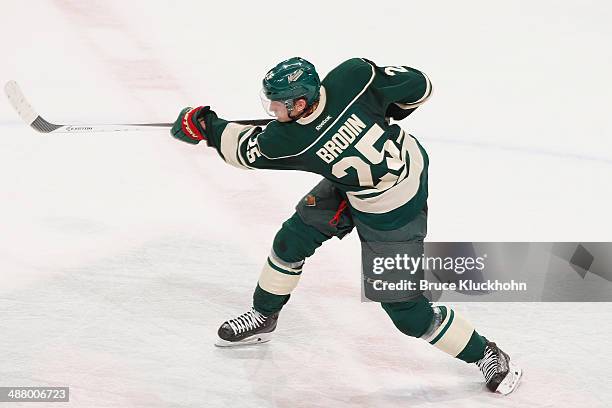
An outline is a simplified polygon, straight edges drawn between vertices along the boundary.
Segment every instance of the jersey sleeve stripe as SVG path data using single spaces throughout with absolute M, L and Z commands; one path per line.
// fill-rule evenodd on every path
M 244 135 L 240 136 L 240 140 L 238 144 L 237 151 L 237 157 L 240 163 L 241 164 L 248 169 L 254 169 L 254 168 L 248 165 L 246 160 L 244 158 L 242 153 L 243 151 L 243 144 L 250 139 L 252 135 L 255 131 L 258 128 L 254 127 L 253 128 L 247 131 Z
M 404 110 L 414 109 L 422 104 L 427 101 L 430 97 L 432 93 L 433 89 L 431 82 L 429 78 L 425 73 L 421 72 L 425 79 L 426 83 L 426 88 L 424 93 L 422 97 L 418 100 L 414 102 L 410 103 L 400 103 L 398 102 L 394 104 Z
M 239 142 L 245 131 L 253 127 L 233 123 L 228 123 L 223 131 L 221 135 L 221 152 L 226 162 L 231 165 L 240 168 L 250 168 L 239 161 L 238 155 Z

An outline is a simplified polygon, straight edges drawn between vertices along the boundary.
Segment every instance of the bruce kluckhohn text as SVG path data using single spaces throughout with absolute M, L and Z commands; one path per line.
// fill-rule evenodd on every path
M 372 283 L 374 290 L 381 291 L 413 291 L 417 290 L 426 291 L 483 291 L 489 292 L 498 291 L 527 291 L 527 286 L 526 282 L 518 282 L 514 280 L 506 281 L 492 280 L 488 280 L 480 282 L 467 279 L 454 282 L 431 282 L 427 280 L 421 280 L 417 282 L 406 280 L 402 280 L 398 282 L 389 282 L 381 280 L 374 280 Z

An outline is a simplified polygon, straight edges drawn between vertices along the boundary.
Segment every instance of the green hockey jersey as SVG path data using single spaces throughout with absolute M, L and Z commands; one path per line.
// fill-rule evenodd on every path
M 318 174 L 333 182 L 346 196 L 353 216 L 376 229 L 389 230 L 403 226 L 422 210 L 427 198 L 427 178 L 428 156 L 418 141 L 395 124 L 390 124 L 390 119 L 400 120 L 406 117 L 429 98 L 432 88 L 428 77 L 418 70 L 403 66 L 379 67 L 367 59 L 354 58 L 344 62 L 332 70 L 322 81 L 319 104 L 313 113 L 295 121 L 283 123 L 274 120 L 264 128 L 237 124 L 219 118 L 212 111 L 206 118 L 208 143 L 215 148 L 226 162 L 239 168 L 257 169 L 300 170 Z

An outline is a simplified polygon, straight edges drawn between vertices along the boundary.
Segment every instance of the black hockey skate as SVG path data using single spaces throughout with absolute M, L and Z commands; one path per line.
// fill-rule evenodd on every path
M 216 345 L 220 347 L 229 347 L 264 343 L 270 341 L 272 333 L 275 330 L 279 314 L 278 312 L 266 317 L 251 307 L 249 311 L 233 319 L 228 320 L 222 324 L 218 331 L 219 340 L 218 338 Z
M 476 363 L 485 378 L 487 388 L 491 391 L 506 395 L 515 390 L 522 376 L 522 369 L 510 362 L 510 357 L 504 352 L 493 342 L 487 342 L 484 357 Z

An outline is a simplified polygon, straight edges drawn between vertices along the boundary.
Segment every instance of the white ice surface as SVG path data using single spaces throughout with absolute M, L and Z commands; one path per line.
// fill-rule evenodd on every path
M 222 163 L 213 150 L 177 143 L 164 131 L 109 134 L 39 135 L 22 124 L 7 102 L 0 104 L 0 386 L 71 386 L 71 403 L 52 406 L 88 407 L 482 407 L 608 407 L 612 400 L 610 304 L 457 304 L 483 335 L 497 341 L 526 371 L 519 391 L 505 399 L 485 392 L 479 371 L 397 331 L 378 305 L 359 303 L 359 244 L 355 236 L 329 242 L 308 262 L 300 286 L 283 312 L 274 341 L 264 346 L 225 351 L 212 347 L 219 323 L 247 308 L 261 266 L 280 223 L 292 213 L 294 204 L 319 178 L 296 172 L 244 172 Z M 39 0 L 34 2 L 3 1 L 0 29 L 0 82 L 16 79 L 37 110 L 54 122 L 171 122 L 183 105 L 209 104 L 226 118 L 261 117 L 257 94 L 261 77 L 277 60 L 299 54 L 309 59 L 324 73 L 346 57 L 365 56 L 381 64 L 407 64 L 426 71 L 434 81 L 435 97 L 402 124 L 423 142 L 431 155 L 429 239 L 433 241 L 610 241 L 612 196 L 611 51 L 610 5 L 604 1 L 531 1 L 397 2 L 374 6 L 372 2 L 299 2 L 299 12 L 289 13 L 290 6 L 248 2 Z

